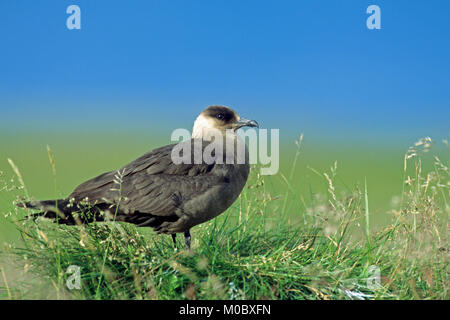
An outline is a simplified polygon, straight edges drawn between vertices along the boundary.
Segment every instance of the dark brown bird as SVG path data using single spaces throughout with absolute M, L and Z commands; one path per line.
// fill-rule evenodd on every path
M 32 218 L 40 216 L 55 219 L 57 223 L 71 225 L 110 220 L 132 223 L 142 227 L 151 227 L 158 233 L 171 234 L 175 245 L 176 233 L 184 233 L 186 247 L 190 248 L 190 229 L 194 226 L 209 220 L 224 212 L 237 198 L 245 185 L 249 172 L 248 154 L 244 142 L 245 157 L 244 161 L 238 161 L 238 146 L 233 154 L 226 153 L 226 145 L 231 142 L 235 146 L 239 139 L 235 131 L 243 126 L 258 127 L 257 121 L 242 119 L 233 109 L 223 106 L 210 106 L 201 112 L 195 121 L 191 140 L 154 149 L 116 171 L 108 172 L 85 182 L 80 185 L 65 199 L 41 201 L 34 201 L 18 204 L 22 207 L 40 210 L 41 212 L 33 214 Z M 173 157 L 178 155 L 189 161 L 180 162 Z M 206 150 L 212 156 L 208 159 L 202 156 Z M 216 133 L 221 133 L 226 138 L 218 139 Z M 196 158 L 200 154 L 200 160 Z

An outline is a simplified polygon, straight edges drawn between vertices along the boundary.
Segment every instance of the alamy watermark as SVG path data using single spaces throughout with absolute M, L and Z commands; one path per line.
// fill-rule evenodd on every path
M 382 288 L 381 281 L 381 272 L 379 267 L 375 265 L 370 265 L 366 272 L 368 276 L 367 278 L 357 278 L 345 279 L 342 284 L 343 288 L 337 289 L 344 294 L 349 298 L 353 300 L 361 300 L 374 299 L 376 291 Z M 362 279 L 366 281 L 365 285 L 360 284 Z M 366 292 L 368 290 L 372 291 L 373 293 Z
M 79 266 L 75 265 L 71 265 L 66 269 L 66 274 L 72 274 L 67 278 L 66 285 L 69 290 L 76 289 L 81 289 L 81 271 L 80 273 L 81 268 Z
M 369 30 L 377 29 L 377 30 L 381 29 L 381 10 L 379 6 L 377 5 L 370 5 L 366 10 L 367 15 L 368 14 L 372 14 L 367 18 L 366 23 L 366 25 Z
M 261 164 L 261 175 L 273 175 L 277 173 L 279 169 L 279 129 L 270 129 L 270 138 L 268 129 L 259 129 L 258 132 L 253 129 L 249 129 L 242 133 L 238 134 L 231 130 L 222 131 L 214 129 L 209 129 L 207 145 L 204 145 L 204 140 L 200 139 L 195 139 L 191 140 L 191 132 L 186 129 L 180 128 L 173 131 L 171 137 L 171 142 L 180 142 L 172 149 L 171 158 L 175 164 L 199 164 L 203 163 L 210 164 Z M 248 148 L 246 148 L 245 140 L 248 140 Z M 268 152 L 270 147 L 270 153 Z
M 81 10 L 79 6 L 77 5 L 71 5 L 67 7 L 66 12 L 66 13 L 71 15 L 66 19 L 66 25 L 69 30 L 77 29 L 81 29 Z
M 370 265 L 368 268 L 367 272 L 369 276 L 366 280 L 366 284 L 368 289 L 373 290 L 379 289 L 381 286 L 381 272 L 379 267 L 375 265 Z
M 66 21 L 66 27 L 70 30 L 81 30 L 81 8 L 77 5 L 69 5 L 66 10 L 66 13 L 70 15 Z M 377 5 L 369 5 L 366 10 L 366 13 L 371 15 L 366 19 L 366 25 L 369 30 L 375 30 L 373 29 L 380 30 L 381 28 L 381 8 Z

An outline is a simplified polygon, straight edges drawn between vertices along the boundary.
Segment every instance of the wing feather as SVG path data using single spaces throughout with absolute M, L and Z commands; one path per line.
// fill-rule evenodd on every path
M 175 215 L 177 210 L 181 207 L 183 203 L 191 199 L 197 194 L 205 192 L 214 185 L 221 182 L 221 178 L 211 173 L 215 164 L 208 164 L 204 163 L 198 164 L 176 164 L 172 161 L 171 152 L 175 145 L 169 145 L 152 150 L 122 168 L 117 172 L 107 172 L 82 184 L 76 188 L 69 198 L 75 198 L 76 202 L 87 198 L 91 201 L 97 203 L 108 202 L 117 203 L 120 197 L 120 209 L 127 213 L 139 212 L 159 216 L 168 216 Z M 122 184 L 118 185 L 114 182 L 114 178 L 117 173 L 122 173 Z M 191 145 L 194 149 L 194 140 L 191 140 Z M 203 143 L 202 148 L 208 145 Z

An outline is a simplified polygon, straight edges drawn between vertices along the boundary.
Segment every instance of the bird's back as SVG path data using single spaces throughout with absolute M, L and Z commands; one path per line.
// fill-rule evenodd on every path
M 79 210 L 79 204 L 84 203 L 83 208 L 88 207 L 99 211 L 97 220 L 112 219 L 137 224 L 135 225 L 153 227 L 157 232 L 166 233 L 182 232 L 198 224 L 213 218 L 223 212 L 236 200 L 245 184 L 249 173 L 248 155 L 245 149 L 245 163 L 240 164 L 232 163 L 227 163 L 225 149 L 212 146 L 211 142 L 198 139 L 194 139 L 179 144 L 169 145 L 152 150 L 118 170 L 105 173 L 83 183 L 77 187 L 67 199 L 60 201 L 63 213 L 70 216 L 71 212 Z M 206 161 L 203 156 L 206 149 L 212 157 Z M 33 206 L 47 212 L 47 217 L 50 210 L 43 206 Z M 184 156 L 186 162 L 182 163 L 177 162 Z M 74 222 L 69 216 L 67 221 Z

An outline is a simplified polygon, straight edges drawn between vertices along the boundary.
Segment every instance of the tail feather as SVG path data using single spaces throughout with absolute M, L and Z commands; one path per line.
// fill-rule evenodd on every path
M 29 209 L 40 210 L 40 212 L 34 213 L 27 216 L 28 219 L 35 219 L 39 217 L 54 219 L 56 223 L 71 225 L 88 223 L 94 221 L 103 221 L 103 218 L 99 214 L 101 208 L 91 207 L 85 210 L 76 205 L 72 205 L 65 199 L 59 199 L 57 200 L 33 201 L 22 202 L 17 204 L 18 207 Z
M 57 208 L 62 205 L 66 201 L 63 199 L 58 199 L 60 200 L 55 200 L 35 201 L 30 201 L 18 203 L 17 206 L 24 208 L 33 209 L 43 210 L 47 210 L 49 208 Z

